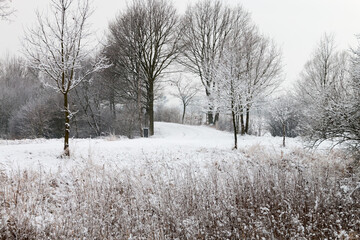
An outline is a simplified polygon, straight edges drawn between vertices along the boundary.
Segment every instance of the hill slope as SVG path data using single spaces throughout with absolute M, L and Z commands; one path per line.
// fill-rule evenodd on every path
M 239 138 L 239 151 L 231 151 L 233 144 L 233 135 L 230 133 L 216 130 L 206 126 L 191 126 L 171 123 L 155 122 L 155 136 L 148 138 L 126 139 L 118 139 L 112 140 L 107 138 L 101 139 L 71 139 L 70 146 L 72 157 L 66 160 L 58 158 L 62 151 L 63 139 L 53 139 L 47 140 L 43 139 L 10 141 L 0 140 L 0 164 L 12 168 L 37 168 L 41 167 L 50 168 L 57 168 L 60 166 L 64 166 L 68 167 L 90 160 L 99 165 L 114 163 L 117 165 L 133 165 L 142 164 L 142 161 L 157 158 L 173 158 L 179 161 L 201 161 L 209 158 L 208 154 L 215 156 L 224 152 L 231 155 L 236 155 L 243 150 L 252 146 L 259 145 L 268 148 L 272 151 L 276 151 L 280 152 L 281 138 L 247 136 Z M 289 146 L 300 146 L 300 143 L 291 138 Z

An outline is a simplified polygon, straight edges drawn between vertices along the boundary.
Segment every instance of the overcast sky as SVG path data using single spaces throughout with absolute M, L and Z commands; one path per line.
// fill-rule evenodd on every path
M 360 0 L 231 0 L 225 1 L 232 5 L 240 4 L 252 14 L 252 18 L 262 32 L 273 39 L 282 48 L 283 52 L 284 73 L 287 82 L 292 82 L 296 80 L 305 63 L 309 58 L 321 36 L 326 32 L 334 34 L 338 47 L 342 49 L 346 49 L 357 44 L 356 35 L 360 33 Z M 17 12 L 12 22 L 0 22 L 0 57 L 3 58 L 8 55 L 20 54 L 21 44 L 20 44 L 23 34 L 23 29 L 30 26 L 35 20 L 35 9 L 43 9 L 51 1 L 47 0 L 12 0 L 12 3 Z M 95 11 L 91 20 L 99 40 L 103 37 L 109 21 L 113 19 L 115 15 L 126 7 L 126 0 L 93 0 Z M 188 3 L 193 1 L 181 0 L 173 0 L 174 4 L 178 8 L 180 13 L 184 12 Z

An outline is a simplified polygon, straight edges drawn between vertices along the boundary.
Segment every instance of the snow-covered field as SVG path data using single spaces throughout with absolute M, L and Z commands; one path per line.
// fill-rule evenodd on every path
M 148 138 L 129 139 L 123 138 L 85 139 L 74 139 L 70 141 L 71 159 L 58 158 L 62 151 L 62 140 L 37 139 L 33 140 L 0 141 L 0 239 L 360 239 L 360 181 L 358 172 L 349 169 L 352 159 L 340 150 L 307 150 L 300 139 L 287 139 L 287 148 L 282 148 L 282 138 L 245 136 L 239 138 L 238 149 L 233 151 L 233 137 L 231 133 L 223 132 L 204 126 L 190 126 L 160 122 L 155 124 L 155 136 Z
M 156 161 L 162 161 L 165 163 L 198 163 L 205 164 L 211 159 L 219 158 L 219 160 L 229 158 L 233 155 L 236 156 L 241 152 L 255 146 L 265 148 L 270 152 L 276 153 L 280 155 L 281 151 L 288 152 L 294 149 L 303 147 L 303 143 L 299 140 L 291 139 L 287 139 L 287 148 L 281 148 L 282 138 L 278 137 L 261 137 L 249 136 L 239 137 L 238 144 L 240 150 L 232 151 L 233 141 L 233 136 L 231 133 L 219 131 L 209 127 L 203 126 L 192 126 L 169 123 L 155 122 L 155 135 L 150 138 L 127 139 L 123 138 L 85 139 L 70 139 L 71 159 L 62 159 L 58 157 L 62 154 L 63 139 L 54 139 L 48 140 L 44 139 L 26 140 L 0 140 L 0 163 L 6 168 L 17 169 L 30 168 L 34 169 L 38 168 L 53 169 L 71 167 L 89 161 L 99 165 L 108 165 L 115 164 L 119 166 L 135 167 L 140 166 L 146 162 L 156 158 Z

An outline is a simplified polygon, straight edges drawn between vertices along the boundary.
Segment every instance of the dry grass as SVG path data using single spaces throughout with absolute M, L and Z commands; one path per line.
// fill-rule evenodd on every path
M 359 175 L 347 171 L 347 162 L 338 160 L 344 156 L 338 153 L 324 156 L 311 154 L 298 149 L 284 155 L 264 153 L 262 147 L 255 147 L 243 153 L 244 158 L 233 161 L 220 161 L 213 159 L 205 171 L 200 171 L 197 165 L 180 165 L 176 168 L 169 168 L 164 165 L 150 164 L 138 171 L 127 169 L 104 168 L 90 164 L 81 168 L 74 169 L 70 172 L 16 171 L 0 175 L 0 239 L 238 239 L 360 239 L 360 194 L 356 194 Z M 252 160 L 245 163 L 246 156 L 251 156 Z

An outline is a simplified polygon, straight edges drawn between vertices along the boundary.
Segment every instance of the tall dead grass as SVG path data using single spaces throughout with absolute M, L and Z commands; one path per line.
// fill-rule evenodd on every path
M 203 170 L 196 164 L 180 164 L 172 168 L 154 163 L 138 170 L 101 167 L 91 164 L 76 168 L 71 171 L 60 171 L 53 173 L 40 171 L 14 171 L 0 176 L 0 239 L 238 239 L 360 239 L 360 203 L 359 176 L 348 171 L 345 162 L 339 160 L 344 156 L 337 154 L 322 156 L 314 156 L 301 150 L 295 150 L 281 157 L 275 154 L 266 154 L 262 148 L 253 148 L 243 154 L 244 158 L 231 161 L 212 159 L 209 167 Z M 246 156 L 257 156 L 252 160 Z

